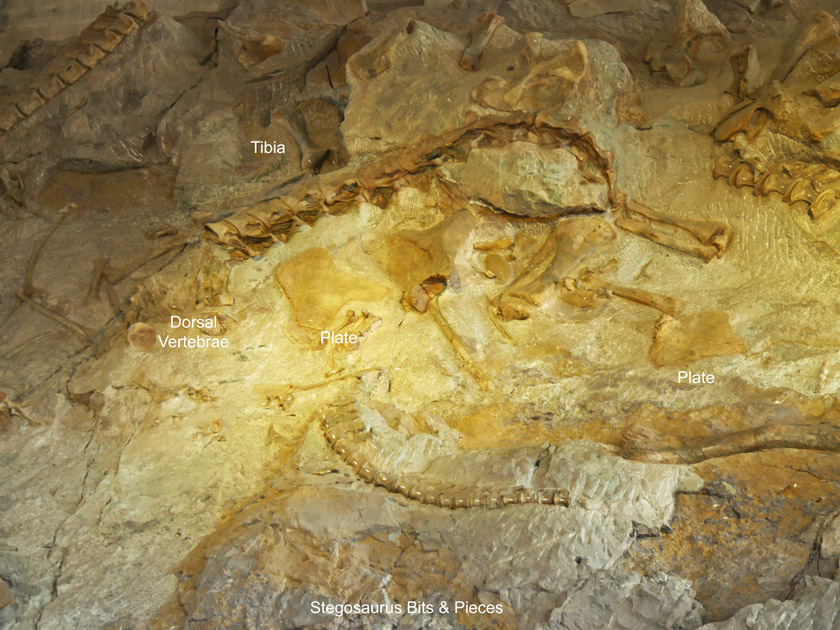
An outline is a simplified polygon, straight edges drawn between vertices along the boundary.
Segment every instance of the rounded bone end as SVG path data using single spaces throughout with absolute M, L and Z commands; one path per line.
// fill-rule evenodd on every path
M 135 349 L 145 351 L 149 351 L 154 348 L 156 340 L 156 330 L 151 326 L 142 322 L 136 322 L 129 327 L 127 334 L 127 339 L 130 346 Z
M 129 15 L 142 21 L 146 21 L 152 10 L 150 7 L 140 0 L 132 0 L 124 7 L 124 12 Z
M 373 479 L 373 483 L 378 486 L 390 489 L 390 485 L 392 482 L 391 476 L 384 472 L 380 471 L 375 474 Z
M 741 163 L 731 173 L 728 181 L 730 185 L 737 188 L 753 186 L 755 182 L 754 170 L 748 163 Z
M 810 206 L 816 199 L 817 196 L 811 185 L 810 181 L 805 179 L 800 178 L 795 180 L 788 190 L 786 202 L 787 201 L 792 204 L 798 202 L 805 202 Z

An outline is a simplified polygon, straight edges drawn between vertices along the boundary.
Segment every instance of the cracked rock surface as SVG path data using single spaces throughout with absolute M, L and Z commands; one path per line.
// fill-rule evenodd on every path
M 840 208 L 825 201 L 840 191 L 831 96 L 840 70 L 840 8 L 827 0 L 777 2 L 557 0 L 215 2 L 195 0 L 178 9 L 163 1 L 104 61 L 0 137 L 0 600 L 0 627 L 14 630 L 307 628 L 798 630 L 840 629 L 840 454 L 830 446 L 840 423 L 840 341 L 832 325 L 840 314 Z M 0 114 L 76 39 L 34 38 L 20 0 L 0 1 Z M 669 447 L 722 435 L 736 454 L 668 464 L 630 459 L 626 435 L 639 427 Z M 742 432 L 767 426 L 795 428 L 822 448 L 750 448 Z M 752 45 L 751 94 L 733 95 L 738 65 L 729 59 Z M 817 115 L 831 133 L 810 140 L 801 123 Z M 662 38 L 666 71 L 646 57 L 653 36 Z M 171 316 L 213 321 L 200 329 L 176 327 Z M 188 339 L 228 342 L 221 348 L 176 346 Z M 792 63 L 791 80 L 770 80 L 775 69 Z M 714 383 L 680 378 L 680 372 L 715 375 Z M 253 142 L 284 146 L 284 152 L 259 153 Z M 722 141 L 720 125 L 741 129 Z M 66 6 L 53 19 L 78 19 Z

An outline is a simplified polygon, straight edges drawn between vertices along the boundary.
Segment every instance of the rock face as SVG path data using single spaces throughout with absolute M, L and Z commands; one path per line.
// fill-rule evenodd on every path
M 595 627 L 611 627 L 623 629 L 645 629 L 672 628 L 684 630 L 693 630 L 701 625 L 702 608 L 694 599 L 693 590 L 687 581 L 663 574 L 646 577 L 633 573 L 611 572 L 602 571 L 586 581 L 558 608 L 552 611 L 548 627 L 552 630 L 584 630 Z
M 833 630 L 840 627 L 840 583 L 822 578 L 812 578 L 807 580 L 804 587 L 795 599 L 783 602 L 772 600 L 762 604 L 754 604 L 739 611 L 730 619 L 724 622 L 703 625 L 700 630 L 732 630 L 743 628 L 758 630 L 775 630 L 799 628 L 806 630 L 815 630 L 824 628 Z
M 570 151 L 558 148 L 551 149 L 518 142 L 502 149 L 490 148 L 473 151 L 466 162 L 449 167 L 449 174 L 465 193 L 501 211 L 524 217 L 552 217 L 605 211 L 608 206 L 608 191 L 606 182 L 591 181 L 580 171 L 578 158 Z
M 840 369 L 837 334 L 840 176 L 836 151 L 840 26 L 822 1 L 799 0 L 789 8 L 754 1 L 492 0 L 407 2 L 344 0 L 181 3 L 182 16 L 133 1 L 105 11 L 89 29 L 70 41 L 21 41 L 1 16 L 22 16 L 20 0 L 0 8 L 0 229 L 4 236 L 0 294 L 0 627 L 15 630 L 346 628 L 557 630 L 838 628 Z
M 99 172 L 140 167 L 160 160 L 153 152 L 149 152 L 149 141 L 162 114 L 199 80 L 206 70 L 200 63 L 206 52 L 204 45 L 188 29 L 166 16 L 152 14 L 111 51 L 91 70 L 12 128 L 0 140 L 0 162 L 14 163 L 18 172 L 24 173 L 25 187 L 38 191 L 51 170 L 57 168 L 86 172 Z

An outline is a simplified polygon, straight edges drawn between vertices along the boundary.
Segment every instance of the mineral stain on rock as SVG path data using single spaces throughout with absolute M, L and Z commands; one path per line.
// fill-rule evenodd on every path
M 824 1 L 572 0 L 561 2 L 293 0 L 160 0 L 150 7 L 137 0 L 112 7 L 0 0 L 0 227 L 4 236 L 0 291 L 0 626 L 15 630 L 81 628 L 488 628 L 558 630 L 775 627 L 783 618 L 804 629 L 830 627 L 837 611 L 840 417 L 837 320 L 840 184 L 837 113 L 840 33 L 835 7 Z M 194 338 L 226 344 L 156 347 L 157 334 L 178 321 L 209 320 Z M 392 606 L 375 615 L 353 612 L 354 605 Z M 351 608 L 339 618 L 313 605 Z M 685 384 L 679 373 L 715 375 Z

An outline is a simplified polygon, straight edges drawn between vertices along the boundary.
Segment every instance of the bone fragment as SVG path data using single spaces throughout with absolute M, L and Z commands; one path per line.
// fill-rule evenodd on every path
M 840 104 L 840 71 L 821 83 L 814 88 L 811 93 L 815 95 L 825 107 L 835 107 Z
M 458 65 L 465 70 L 475 71 L 479 69 L 480 60 L 495 30 L 504 23 L 504 18 L 490 13 L 483 13 L 478 18 L 477 24 L 472 30 L 470 36 L 470 43 L 463 53 Z
M 307 172 L 317 173 L 329 153 L 329 149 L 323 149 L 314 143 L 307 132 L 303 118 L 299 111 L 294 108 L 284 108 L 283 113 L 282 122 L 294 138 L 299 148 L 301 156 L 301 168 Z
M 832 37 L 836 37 L 840 26 L 834 18 L 824 11 L 818 11 L 811 22 L 805 25 L 795 38 L 791 39 L 782 55 L 778 64 L 771 75 L 771 80 L 783 82 L 796 66 L 809 49 Z
M 476 364 L 463 344 L 442 313 L 436 299 L 432 299 L 429 303 L 428 308 L 437 324 L 448 341 L 469 372 L 472 374 L 479 386 L 484 391 L 488 391 L 489 387 L 489 380 L 487 376 Z
M 636 303 L 651 307 L 673 317 L 677 317 L 685 306 L 680 299 L 661 295 L 636 288 L 616 285 L 606 282 L 598 283 L 605 288 L 610 290 L 615 295 Z
M 718 247 L 722 253 L 728 245 L 731 236 L 723 224 L 712 221 L 699 221 L 680 219 L 663 214 L 631 200 L 626 200 L 625 207 L 630 211 L 641 215 L 655 222 L 661 223 L 679 228 L 691 234 L 703 244 L 712 244 Z
M 107 261 L 107 259 L 103 257 L 97 257 L 94 262 L 94 268 L 88 290 L 82 304 L 88 304 L 96 297 L 98 297 L 99 289 L 102 278 L 102 274 Z
M 489 242 L 475 243 L 473 247 L 476 251 L 489 252 L 503 250 L 511 248 L 513 245 L 513 240 L 508 237 L 504 237 L 495 241 Z
M 675 250 L 700 258 L 707 263 L 722 253 L 717 248 L 710 245 L 687 243 L 657 230 L 650 224 L 625 217 L 619 217 L 615 223 L 619 228 L 629 232 L 647 238 L 652 241 Z
M 51 227 L 39 241 L 29 259 L 25 273 L 22 291 L 27 296 L 32 296 L 34 293 L 34 287 L 33 282 L 34 270 L 43 247 L 55 231 L 68 219 L 76 216 L 75 207 L 73 203 L 73 207 L 68 209 L 59 219 L 55 221 Z
M 16 291 L 16 296 L 28 305 L 42 314 L 58 323 L 66 328 L 86 341 L 90 343 L 95 331 L 82 326 L 58 313 L 46 306 L 38 302 L 20 291 Z
M 634 427 L 624 431 L 621 452 L 626 459 L 656 463 L 677 464 L 692 464 L 714 458 L 778 448 L 789 448 L 828 452 L 840 452 L 840 428 L 829 424 L 813 425 L 793 425 L 769 425 L 728 433 L 702 437 L 682 437 L 663 435 L 647 427 Z
M 730 62 L 734 76 L 733 83 L 727 91 L 733 95 L 740 99 L 744 99 L 757 89 L 760 85 L 760 67 L 757 53 L 754 47 L 749 45 L 730 55 Z

